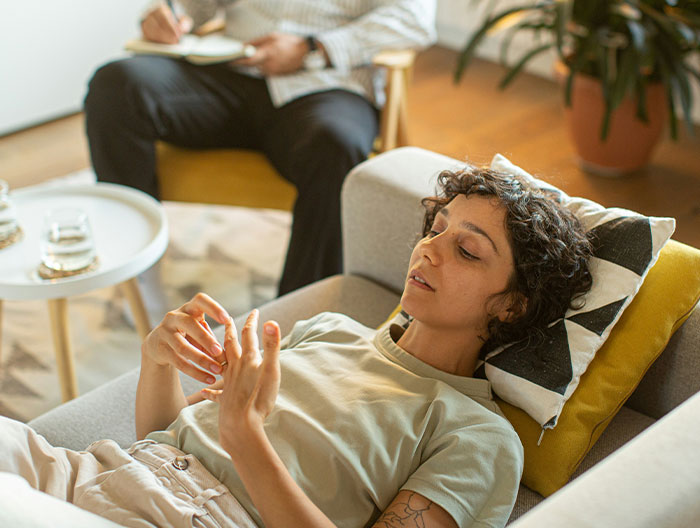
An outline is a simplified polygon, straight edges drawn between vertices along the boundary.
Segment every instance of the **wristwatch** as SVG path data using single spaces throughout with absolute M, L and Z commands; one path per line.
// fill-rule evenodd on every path
M 320 50 L 316 39 L 312 36 L 307 36 L 306 40 L 309 50 L 303 58 L 303 63 L 304 69 L 311 71 L 317 71 L 326 68 L 326 58 L 322 50 Z

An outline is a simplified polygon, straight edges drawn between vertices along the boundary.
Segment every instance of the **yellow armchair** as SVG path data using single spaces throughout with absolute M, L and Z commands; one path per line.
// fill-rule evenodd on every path
M 175 146 L 159 141 L 156 146 L 158 176 L 162 200 L 234 205 L 259 208 L 271 208 L 291 211 L 296 197 L 296 190 L 293 185 L 281 177 L 262 152 L 248 149 L 189 149 Z M 406 94 L 409 77 L 416 53 L 410 49 L 378 53 L 372 63 L 387 70 L 386 101 L 380 117 L 380 131 L 375 143 L 374 152 L 378 153 L 407 144 L 406 121 Z

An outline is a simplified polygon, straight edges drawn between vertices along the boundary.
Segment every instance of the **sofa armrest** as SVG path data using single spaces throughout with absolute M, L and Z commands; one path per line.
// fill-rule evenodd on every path
M 649 528 L 661 526 L 668 528 L 682 528 L 700 525 L 700 397 L 698 393 L 584 474 L 541 503 L 511 525 L 512 528 L 541 528 L 567 526 L 599 528 Z
M 656 418 L 660 418 L 696 393 L 700 391 L 700 355 L 699 351 L 700 335 L 700 304 L 697 304 L 689 317 L 674 334 L 663 352 L 650 368 L 635 391 L 625 405 L 637 411 Z
M 444 169 L 452 169 L 462 165 L 455 159 L 415 147 L 402 147 L 380 154 L 364 162 L 351 171 L 345 180 L 342 191 L 342 210 L 344 265 L 345 272 L 369 278 L 397 292 L 403 291 L 405 274 L 413 246 L 420 236 L 424 211 L 420 202 L 423 197 L 435 194 L 435 176 Z

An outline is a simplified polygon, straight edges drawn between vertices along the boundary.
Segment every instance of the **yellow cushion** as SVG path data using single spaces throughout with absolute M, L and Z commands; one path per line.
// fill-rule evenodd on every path
M 232 205 L 259 208 L 270 208 L 291 211 L 296 197 L 296 188 L 281 176 L 260 151 L 244 149 L 189 149 L 173 146 L 159 141 L 156 147 L 159 184 L 163 200 Z
M 640 382 L 644 375 L 666 346 L 672 335 L 688 317 L 700 299 L 700 250 L 670 239 L 660 252 L 657 262 L 649 271 L 638 293 L 622 315 L 582 376 L 579 385 L 565 405 L 555 428 L 544 432 L 540 446 L 537 445 L 542 431 L 540 425 L 522 410 L 497 398 L 498 404 L 519 435 L 525 451 L 525 463 L 522 483 L 546 497 L 567 483 L 573 473 L 612 419 Z M 400 304 L 381 326 L 386 324 L 400 313 Z
M 666 346 L 672 335 L 688 317 L 700 298 L 700 250 L 671 240 L 662 248 L 657 262 L 649 271 L 638 293 L 628 306 L 582 377 L 578 387 L 565 405 L 556 428 L 545 432 L 540 445 L 536 445 L 541 433 L 540 426 L 523 411 L 503 402 L 499 402 L 503 411 L 518 432 L 525 449 L 525 463 L 522 483 L 546 497 L 566 484 L 587 453 L 639 383 L 644 375 Z

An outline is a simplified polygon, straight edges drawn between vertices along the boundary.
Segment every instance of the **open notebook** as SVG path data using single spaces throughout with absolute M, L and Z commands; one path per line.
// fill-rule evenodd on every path
M 152 42 L 141 39 L 135 39 L 128 41 L 125 45 L 125 50 L 140 54 L 152 54 L 183 58 L 188 61 L 195 64 L 210 64 L 229 61 L 243 57 L 248 57 L 254 54 L 255 48 L 240 41 L 221 35 L 209 35 L 201 37 L 194 35 L 183 35 L 178 44 L 164 44 Z

